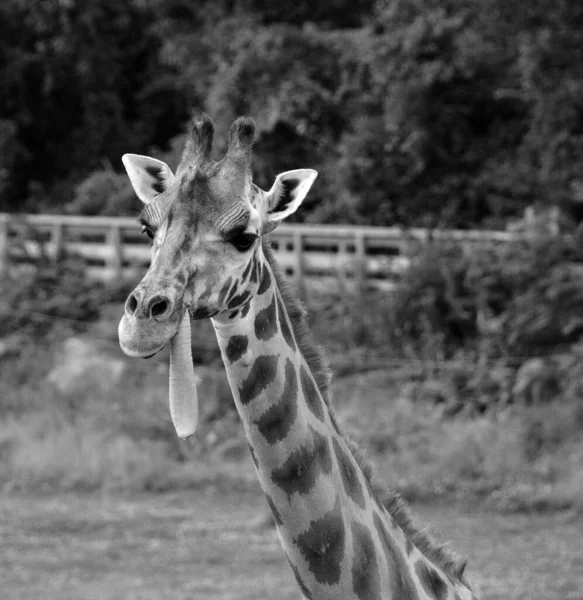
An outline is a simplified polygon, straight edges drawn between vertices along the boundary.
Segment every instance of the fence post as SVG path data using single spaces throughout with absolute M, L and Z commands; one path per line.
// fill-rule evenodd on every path
M 348 241 L 342 237 L 338 242 L 338 254 L 336 274 L 338 281 L 339 291 L 342 298 L 346 300 L 347 288 L 347 263 L 349 259 L 348 246 Z
M 123 251 L 122 247 L 120 226 L 116 224 L 111 224 L 109 232 L 109 243 L 112 248 L 112 252 L 108 266 L 112 271 L 112 278 L 120 278 L 123 273 Z
M 8 215 L 0 215 L 0 277 L 6 273 L 8 269 Z
M 354 275 L 356 291 L 357 296 L 360 296 L 364 290 L 364 286 L 366 278 L 366 253 L 364 233 L 357 229 L 355 232 L 355 237 L 354 241 L 355 247 Z
M 52 240 L 53 254 L 52 259 L 54 264 L 58 263 L 62 257 L 64 251 L 63 236 L 63 222 L 58 221 L 53 224 L 52 233 Z

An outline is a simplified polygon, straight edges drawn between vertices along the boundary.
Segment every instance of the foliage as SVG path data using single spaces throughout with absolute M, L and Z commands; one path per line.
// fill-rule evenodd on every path
M 582 331 L 580 308 L 583 297 L 583 249 L 575 236 L 566 235 L 558 237 L 536 237 L 524 243 L 517 243 L 486 250 L 476 256 L 468 274 L 483 322 L 482 333 L 489 336 L 504 351 L 512 354 L 533 356 L 563 349 L 578 339 Z
M 110 169 L 93 172 L 76 187 L 73 201 L 66 208 L 69 213 L 84 215 L 95 215 L 120 216 L 135 215 L 139 210 L 139 204 L 133 192 L 130 182 L 126 175 L 119 174 Z
M 316 6 L 304 1 L 283 7 L 261 0 L 187 2 L 183 0 L 81 0 L 62 2 L 7 0 L 0 8 L 0 139 L 2 210 L 60 210 L 70 202 L 78 183 L 108 162 L 121 169 L 120 156 L 127 151 L 175 156 L 190 110 L 206 110 L 218 123 L 218 147 L 224 147 L 226 128 L 233 117 L 245 112 L 256 118 L 260 129 L 255 166 L 257 182 L 266 188 L 278 170 L 309 166 L 321 172 L 309 206 L 297 217 L 313 221 L 468 227 L 481 224 L 500 227 L 530 204 L 559 205 L 578 221 L 583 217 L 580 168 L 583 157 L 583 77 L 581 61 L 583 10 L 576 2 L 531 1 L 528 11 L 502 0 L 406 0 L 395 2 L 384 0 L 335 1 Z
M 167 371 L 158 372 L 142 362 L 132 361 L 130 371 L 116 390 L 105 393 L 91 384 L 73 394 L 60 393 L 41 380 L 25 379 L 17 385 L 5 385 L 10 380 L 3 377 L 0 399 L 6 418 L 0 426 L 0 484 L 5 490 L 30 491 L 100 490 L 104 492 L 176 490 L 214 486 L 223 481 L 227 489 L 256 483 L 241 423 L 229 415 L 211 423 L 202 420 L 192 461 L 185 462 L 184 448 L 175 437 L 165 401 L 167 390 Z M 385 370 L 365 376 L 342 378 L 332 387 L 340 421 L 367 451 L 383 479 L 412 499 L 456 498 L 488 503 L 501 510 L 551 510 L 581 506 L 580 486 L 583 470 L 582 409 L 578 400 L 506 413 L 503 419 L 495 420 L 485 415 L 474 419 L 441 419 L 434 407 L 403 398 L 403 384 Z M 38 373 L 51 355 L 39 347 L 2 366 L 3 374 L 7 369 Z M 209 392 L 201 404 L 202 409 L 218 404 L 215 390 Z
M 118 282 L 110 284 L 101 284 L 89 280 L 86 275 L 84 261 L 70 256 L 55 262 L 45 259 L 29 271 L 24 271 L 20 268 L 13 270 L 9 269 L 0 281 L 2 292 L 2 299 L 0 303 L 0 319 L 2 323 L 2 336 L 17 334 L 21 338 L 37 339 L 57 334 L 61 337 L 68 332 L 83 331 L 88 322 L 98 319 L 101 306 L 109 302 L 124 301 L 131 288 L 131 282 Z
M 583 324 L 579 309 L 583 300 L 583 250 L 576 236 L 565 235 L 553 237 L 535 237 L 518 242 L 473 249 L 471 254 L 461 246 L 433 243 L 424 248 L 414 259 L 395 295 L 391 328 L 394 343 L 420 345 L 427 343 L 427 338 L 441 338 L 445 352 L 450 355 L 461 347 L 487 354 L 489 358 L 536 356 L 562 351 L 579 338 Z
M 411 268 L 405 272 L 403 281 L 396 290 L 392 307 L 395 328 L 392 333 L 396 340 L 418 341 L 423 344 L 427 337 L 437 336 L 444 339 L 449 346 L 458 347 L 477 335 L 475 300 L 467 284 L 466 277 L 469 266 L 469 260 L 461 247 L 451 244 L 431 243 L 422 249 L 419 255 L 413 258 Z
M 160 42 L 150 30 L 153 16 L 144 4 L 136 2 L 119 3 L 114 0 L 78 0 L 74 2 L 54 2 L 7 0 L 0 9 L 0 80 L 3 93 L 0 99 L 0 118 L 9 124 L 1 130 L 0 147 L 5 144 L 6 135 L 13 135 L 17 143 L 12 154 L 2 209 L 37 210 L 66 201 L 71 182 L 77 180 L 106 158 L 117 165 L 122 151 L 151 144 L 164 144 L 170 135 L 177 132 L 187 115 L 185 97 L 173 69 L 161 63 L 158 54 Z

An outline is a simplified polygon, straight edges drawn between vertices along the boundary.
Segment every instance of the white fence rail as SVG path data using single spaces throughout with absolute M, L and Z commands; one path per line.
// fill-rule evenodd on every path
M 285 273 L 302 290 L 354 289 L 364 285 L 390 290 L 396 285 L 409 264 L 409 257 L 420 244 L 432 239 L 458 241 L 468 248 L 522 239 L 523 235 L 509 232 L 410 229 L 329 225 L 292 225 L 280 225 L 270 236 L 278 260 Z M 131 218 L 48 215 L 16 215 L 0 213 L 0 274 L 11 264 L 34 263 L 43 257 L 52 260 L 64 253 L 75 253 L 85 261 L 88 276 L 102 280 L 127 277 L 135 278 L 144 273 L 150 262 L 149 243 L 136 220 Z

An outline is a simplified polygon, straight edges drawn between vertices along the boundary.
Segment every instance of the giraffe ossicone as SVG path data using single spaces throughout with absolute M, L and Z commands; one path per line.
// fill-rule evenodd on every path
M 239 117 L 230 127 L 228 151 L 218 163 L 210 157 L 214 128 L 209 117 L 203 115 L 194 125 L 175 175 L 163 162 L 138 155 L 125 155 L 123 161 L 137 195 L 145 204 L 139 218 L 145 232 L 152 240 L 152 261 L 147 273 L 128 298 L 119 328 L 120 346 L 130 356 L 149 357 L 171 342 L 171 412 L 179 436 L 189 436 L 196 428 L 197 402 L 190 351 L 190 320 L 211 318 L 236 406 L 240 415 L 260 483 L 274 517 L 282 547 L 305 600 L 468 600 L 475 597 L 463 577 L 465 564 L 414 526 L 400 497 L 380 487 L 370 467 L 338 425 L 327 395 L 329 373 L 325 356 L 312 339 L 304 309 L 285 283 L 265 236 L 300 206 L 318 174 L 309 168 L 281 173 L 267 192 L 252 183 L 251 162 L 255 128 L 253 120 Z

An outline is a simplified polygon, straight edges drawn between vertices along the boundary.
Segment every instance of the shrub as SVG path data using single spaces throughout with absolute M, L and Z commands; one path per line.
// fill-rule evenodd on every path
M 426 345 L 432 339 L 438 338 L 443 341 L 444 348 L 450 352 L 477 336 L 476 302 L 471 290 L 468 286 L 467 275 L 471 264 L 461 246 L 453 244 L 429 243 L 421 248 L 420 252 L 413 257 L 411 267 L 407 270 L 401 283 L 395 292 L 393 308 L 393 323 L 392 340 L 403 345 Z
M 512 356 L 531 356 L 567 348 L 583 331 L 583 321 L 580 316 L 580 307 L 583 302 L 583 250 L 574 236 L 538 237 L 510 243 L 473 248 L 471 253 L 456 244 L 431 243 L 425 246 L 414 256 L 412 265 L 395 294 L 393 306 L 391 340 L 403 347 L 409 344 L 420 349 L 438 338 L 447 356 L 462 348 L 487 354 L 488 358 L 504 358 Z
M 78 185 L 75 191 L 74 200 L 66 207 L 69 213 L 91 216 L 98 215 L 106 215 L 110 216 L 132 214 L 137 214 L 139 207 L 139 202 L 136 198 L 128 178 L 125 174 L 118 174 L 111 170 L 99 170 L 92 173 Z
M 32 271 L 28 272 L 17 271 L 8 275 L 2 280 L 3 297 L 0 306 L 0 319 L 3 325 L 3 334 L 7 335 L 18 331 L 33 337 L 48 333 L 58 321 L 60 326 L 75 328 L 75 320 L 90 321 L 97 318 L 100 304 L 100 290 L 86 280 L 83 265 L 74 258 L 66 258 L 56 264 L 42 264 Z
M 102 306 L 110 302 L 123 302 L 133 287 L 132 281 L 117 281 L 106 283 L 92 281 L 86 278 L 84 261 L 74 256 L 62 256 L 58 261 L 40 260 L 33 269 L 25 270 L 19 268 L 9 269 L 0 281 L 2 296 L 0 304 L 0 320 L 2 324 L 2 335 L 7 336 L 17 332 L 33 339 L 59 330 L 61 334 L 73 331 L 83 331 L 87 325 L 98 318 Z
M 472 259 L 466 278 L 477 304 L 476 311 L 481 317 L 481 335 L 488 337 L 500 355 L 535 356 L 565 347 L 577 339 L 583 330 L 580 315 L 580 308 L 583 297 L 583 249 L 574 235 L 558 236 L 539 236 L 523 241 L 488 248 L 476 253 Z

